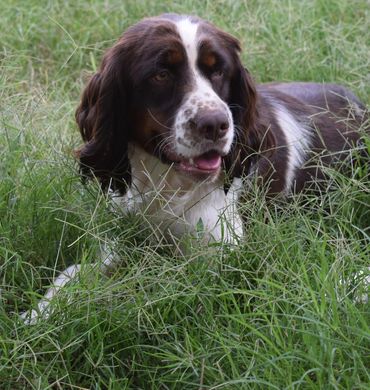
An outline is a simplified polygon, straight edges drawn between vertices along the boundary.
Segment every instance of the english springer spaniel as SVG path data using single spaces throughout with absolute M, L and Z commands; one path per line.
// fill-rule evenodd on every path
M 91 79 L 84 92 L 75 116 L 85 144 L 77 153 L 83 175 L 97 177 L 103 187 L 125 196 L 121 199 L 122 208 L 133 207 L 145 208 L 146 215 L 162 233 L 180 236 L 193 230 L 200 220 L 209 239 L 233 242 L 242 236 L 242 222 L 235 206 L 244 180 L 253 175 L 260 177 L 269 194 L 288 194 L 302 190 L 311 179 L 323 175 L 311 161 L 313 156 L 322 153 L 325 164 L 357 143 L 360 137 L 358 131 L 364 118 L 364 107 L 350 91 L 340 85 L 307 83 L 279 83 L 256 85 L 249 73 L 241 63 L 239 42 L 233 37 L 200 18 L 171 14 L 145 19 L 128 29 L 113 47 L 106 52 L 99 70 Z M 224 191 L 228 183 L 233 183 L 228 191 Z
M 288 194 L 300 191 L 314 178 L 321 178 L 323 174 L 313 160 L 317 155 L 324 164 L 328 164 L 334 159 L 341 159 L 360 139 L 359 129 L 365 120 L 365 107 L 349 90 L 339 85 L 296 82 L 256 85 L 248 71 L 242 64 L 239 56 L 241 49 L 237 39 L 198 17 L 170 14 L 144 19 L 128 29 L 117 42 L 104 56 L 100 68 L 87 85 L 76 113 L 76 119 L 85 143 L 77 152 L 82 174 L 85 178 L 96 177 L 104 189 L 111 191 L 116 201 L 125 209 L 142 209 L 160 234 L 175 237 L 194 232 L 201 221 L 206 239 L 236 244 L 243 234 L 242 219 L 237 209 L 238 197 L 247 181 L 257 177 L 269 195 Z M 78 271 L 78 266 L 73 266 L 62 273 L 53 289 L 47 293 L 48 299 Z M 44 300 L 38 307 L 42 311 L 48 303 Z

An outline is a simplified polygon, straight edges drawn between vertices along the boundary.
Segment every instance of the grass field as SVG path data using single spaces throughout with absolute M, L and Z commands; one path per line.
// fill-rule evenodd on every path
M 367 269 L 370 257 L 370 178 L 366 167 L 354 166 L 352 177 L 332 174 L 329 191 L 319 196 L 295 200 L 286 205 L 265 203 L 263 197 L 252 194 L 246 205 L 248 218 L 246 239 L 234 251 L 219 246 L 195 247 L 191 254 L 182 256 L 166 244 L 155 245 L 136 216 L 124 217 L 111 213 L 105 197 L 94 183 L 84 187 L 80 181 L 72 150 L 81 143 L 73 116 L 87 75 L 95 70 L 105 49 L 110 46 L 125 28 L 142 17 L 170 11 L 195 14 L 208 19 L 239 38 L 244 48 L 243 60 L 258 81 L 285 80 L 307 80 L 343 83 L 348 86 L 368 105 L 370 94 L 370 6 L 367 0 L 318 0 L 180 1 L 108 0 L 42 1 L 0 0 L 0 62 L 0 390 L 30 389 L 368 389 L 370 381 L 370 359 L 369 304 L 358 303 L 362 283 L 352 275 Z M 86 264 L 79 279 L 67 286 L 53 301 L 53 315 L 33 326 L 25 325 L 18 314 L 35 306 L 56 273 L 74 263 Z M 110 279 L 88 266 L 99 258 L 99 248 L 110 237 L 119 237 L 118 251 L 123 263 Z

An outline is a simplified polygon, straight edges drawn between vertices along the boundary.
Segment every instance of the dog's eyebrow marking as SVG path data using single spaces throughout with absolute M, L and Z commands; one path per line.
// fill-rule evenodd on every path
M 184 56 L 182 52 L 179 50 L 175 49 L 173 50 L 169 50 L 167 53 L 167 54 L 166 58 L 169 65 L 175 65 L 180 63 L 184 61 Z
M 211 68 L 216 64 L 216 58 L 214 54 L 210 53 L 200 58 L 202 59 L 202 63 L 208 67 Z

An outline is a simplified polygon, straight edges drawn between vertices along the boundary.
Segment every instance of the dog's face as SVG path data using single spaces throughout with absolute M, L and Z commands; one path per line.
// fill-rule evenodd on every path
M 232 114 L 227 104 L 230 88 L 230 76 L 234 71 L 229 52 L 210 34 L 209 27 L 187 19 L 162 23 L 149 29 L 150 39 L 146 40 L 147 44 L 144 55 L 145 75 L 139 72 L 131 76 L 135 83 L 131 109 L 137 113 L 132 123 L 136 124 L 131 137 L 147 151 L 157 156 L 163 161 L 174 165 L 175 169 L 193 177 L 203 179 L 209 176 L 217 175 L 220 170 L 222 157 L 228 154 L 234 137 L 234 128 Z
M 155 18 L 146 19 L 128 29 L 118 42 L 105 55 L 99 72 L 94 75 L 86 89 L 76 117 L 86 144 L 80 151 L 80 160 L 85 174 L 89 168 L 106 186 L 109 179 L 130 181 L 130 167 L 127 154 L 127 145 L 131 142 L 139 145 L 146 151 L 178 171 L 197 180 L 214 179 L 220 172 L 223 160 L 230 159 L 231 151 L 240 141 L 236 133 L 244 133 L 253 128 L 253 119 L 255 107 L 255 89 L 247 71 L 242 66 L 239 57 L 239 44 L 236 39 L 200 19 L 170 14 Z

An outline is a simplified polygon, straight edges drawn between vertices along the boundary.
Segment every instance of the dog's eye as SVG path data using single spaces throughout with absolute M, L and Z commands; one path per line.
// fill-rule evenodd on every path
M 217 79 L 221 78 L 224 74 L 223 70 L 221 69 L 216 69 L 212 72 L 211 76 L 212 78 Z
M 152 79 L 157 82 L 164 82 L 169 80 L 170 79 L 170 75 L 169 71 L 165 70 L 162 70 L 153 76 Z

